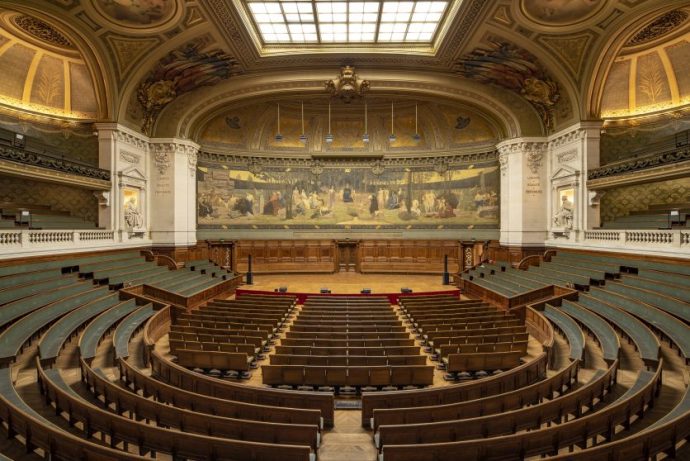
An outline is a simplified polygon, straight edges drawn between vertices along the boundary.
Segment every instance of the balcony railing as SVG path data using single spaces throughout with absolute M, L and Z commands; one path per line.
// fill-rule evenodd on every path
M 6 145 L 0 145 L 0 159 L 27 165 L 34 166 L 90 178 L 108 181 L 112 178 L 110 171 L 91 166 L 86 164 L 65 159 L 46 154 L 29 151 Z

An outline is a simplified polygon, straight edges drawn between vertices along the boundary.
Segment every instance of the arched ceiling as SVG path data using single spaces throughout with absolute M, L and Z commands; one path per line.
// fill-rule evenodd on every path
M 466 105 L 425 101 L 398 100 L 392 107 L 389 99 L 376 97 L 368 98 L 366 104 L 366 128 L 370 141 L 366 144 L 362 139 L 365 129 L 365 105 L 362 100 L 346 104 L 337 101 L 331 104 L 331 125 L 332 143 L 325 143 L 325 137 L 328 132 L 328 102 L 327 98 L 311 96 L 299 101 L 294 99 L 257 101 L 224 109 L 201 122 L 194 136 L 205 148 L 219 151 L 236 150 L 242 152 L 280 151 L 297 153 L 304 152 L 391 153 L 445 151 L 467 148 L 492 148 L 500 137 L 500 127 L 477 109 Z M 302 133 L 302 108 L 304 108 L 304 132 L 307 142 L 300 140 Z M 389 142 L 388 138 L 392 131 L 396 137 L 395 141 Z M 278 105 L 280 105 L 280 131 L 278 127 Z M 275 140 L 279 130 L 284 139 Z
M 648 23 L 633 33 L 616 56 L 604 86 L 604 92 L 601 103 L 601 113 L 604 118 L 630 117 L 675 109 L 690 103 L 690 7 L 671 10 L 651 19 Z
M 355 66 L 361 77 L 371 82 L 370 96 L 404 101 L 417 100 L 469 107 L 492 124 L 496 137 L 531 136 L 555 132 L 577 122 L 611 115 L 626 103 L 633 116 L 651 107 L 641 90 L 627 93 L 605 89 L 605 85 L 623 73 L 621 61 L 638 62 L 634 80 L 637 87 L 647 62 L 661 62 L 659 73 L 667 88 L 658 96 L 663 103 L 670 99 L 673 107 L 686 104 L 683 77 L 672 76 L 662 52 L 680 72 L 685 36 L 672 31 L 673 42 L 624 44 L 662 13 L 690 6 L 690 0 L 456 0 L 451 2 L 454 13 L 442 27 L 441 38 L 427 47 L 388 46 L 375 48 L 358 46 L 323 49 L 296 46 L 281 49 L 266 47 L 252 35 L 240 0 L 4 0 L 7 9 L 25 14 L 32 7 L 47 24 L 69 25 L 89 47 L 87 54 L 80 48 L 91 79 L 106 88 L 94 90 L 98 102 L 107 94 L 109 103 L 101 102 L 99 119 L 114 120 L 154 136 L 201 136 L 205 124 L 225 106 L 231 111 L 270 100 L 325 95 L 323 81 L 335 77 L 344 64 Z
M 34 16 L 16 12 L 0 10 L 0 67 L 2 74 L 0 81 L 0 103 L 8 109 L 12 108 L 64 119 L 86 120 L 98 118 L 99 107 L 91 75 L 82 55 L 69 35 L 58 28 Z

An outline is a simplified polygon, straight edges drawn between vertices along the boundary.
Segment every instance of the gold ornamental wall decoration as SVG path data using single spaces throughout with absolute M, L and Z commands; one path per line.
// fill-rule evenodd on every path
M 326 81 L 325 86 L 326 91 L 331 97 L 339 99 L 346 104 L 351 102 L 355 99 L 362 97 L 367 93 L 370 87 L 370 82 L 367 80 L 361 80 L 357 75 L 353 66 L 346 66 L 341 68 L 339 76 L 335 79 Z

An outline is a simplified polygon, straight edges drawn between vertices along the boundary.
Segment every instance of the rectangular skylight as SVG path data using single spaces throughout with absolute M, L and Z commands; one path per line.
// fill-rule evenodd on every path
M 391 0 L 369 1 L 279 0 L 246 0 L 247 7 L 259 33 L 265 44 L 314 43 L 330 44 L 335 43 L 410 43 L 427 44 L 432 42 L 449 4 L 449 0 L 433 1 L 395 1 Z

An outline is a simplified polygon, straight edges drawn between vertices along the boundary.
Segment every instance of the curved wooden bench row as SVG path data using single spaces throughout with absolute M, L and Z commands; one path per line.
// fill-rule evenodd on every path
M 547 363 L 546 353 L 542 353 L 536 358 L 506 372 L 488 378 L 440 388 L 391 392 L 363 393 L 362 400 L 362 425 L 368 428 L 375 409 L 396 408 L 406 408 L 423 406 L 449 404 L 508 392 L 534 383 L 543 379 L 546 375 Z
M 138 447 L 140 454 L 159 452 L 171 454 L 174 458 L 179 457 L 242 460 L 246 459 L 285 460 L 311 460 L 315 459 L 309 446 L 268 444 L 233 440 L 176 431 L 172 432 L 166 429 L 133 420 L 108 412 L 81 399 L 78 394 L 67 391 L 63 383 L 56 382 L 55 375 L 50 376 L 37 362 L 38 380 L 42 394 L 48 402 L 52 402 L 59 413 L 66 412 L 70 423 L 81 422 L 87 439 L 97 432 L 109 435 L 112 448 L 120 441 L 133 444 Z
M 622 275 L 619 282 L 631 287 L 641 288 L 668 296 L 685 302 L 690 304 L 690 292 L 687 291 L 690 286 L 690 277 L 682 275 L 675 275 L 653 271 L 645 271 L 643 270 L 638 272 L 638 276 L 628 275 Z M 647 278 L 651 272 L 653 278 Z
M 598 370 L 588 383 L 570 392 L 540 403 L 491 414 L 486 414 L 481 407 L 470 415 L 463 413 L 456 419 L 400 425 L 380 425 L 376 439 L 377 447 L 415 443 L 435 443 L 495 437 L 515 433 L 526 430 L 539 430 L 543 425 L 552 423 L 561 424 L 570 420 L 570 416 L 577 418 L 594 411 L 603 404 L 605 398 L 616 384 L 617 361 L 607 370 Z
M 325 393 L 297 392 L 251 387 L 229 382 L 192 372 L 164 358 L 157 351 L 152 351 L 150 356 L 152 374 L 175 387 L 197 393 L 224 399 L 235 400 L 250 403 L 280 407 L 312 409 L 320 410 L 326 427 L 332 427 L 334 420 L 334 402 L 333 395 Z
M 240 322 L 246 320 L 258 321 L 267 324 L 279 325 L 285 320 L 278 315 L 258 313 L 252 314 L 236 314 L 232 313 L 216 314 L 195 311 L 190 313 L 183 313 L 178 315 L 177 320 L 190 320 L 213 321 L 233 321 Z
M 434 350 L 439 357 L 446 357 L 450 354 L 487 353 L 496 352 L 502 352 L 517 351 L 522 352 L 522 355 L 527 355 L 528 340 L 516 341 L 510 341 L 504 342 L 465 343 L 460 344 L 456 343 L 442 344 Z M 493 339 L 494 337 L 489 338 Z
M 143 327 L 146 321 L 156 313 L 152 304 L 148 304 L 131 313 L 124 319 L 120 323 L 116 328 L 113 337 L 113 342 L 115 349 L 115 358 L 125 358 L 129 356 L 129 345 L 131 338 L 137 330 Z
M 543 313 L 567 338 L 570 348 L 569 356 L 571 360 L 581 360 L 584 365 L 585 351 L 585 336 L 583 331 L 579 325 L 570 317 L 566 314 L 555 308 L 547 304 L 544 309 Z
M 374 327 L 380 328 L 381 327 L 397 327 L 401 325 L 400 320 L 396 319 L 392 319 L 390 320 L 363 320 L 359 321 L 355 320 L 349 320 L 345 322 L 337 320 L 300 320 L 300 326 L 309 327 L 307 326 L 317 327 L 322 326 L 327 328 L 333 326 L 340 327 L 342 326 L 350 328 L 352 327 L 357 328 L 365 327 L 369 328 Z
M 415 345 L 415 340 L 411 338 L 387 339 L 374 339 L 358 340 L 352 339 L 348 340 L 332 339 L 304 339 L 286 338 L 281 340 L 281 345 L 290 346 L 302 346 L 325 347 L 382 347 L 411 346 Z
M 373 412 L 371 426 L 375 433 L 380 425 L 398 425 L 426 423 L 495 414 L 518 409 L 528 405 L 534 405 L 547 400 L 554 399 L 556 395 L 561 395 L 571 389 L 577 382 L 580 362 L 574 361 L 567 366 L 549 378 L 524 387 L 507 392 L 453 403 L 439 405 L 376 409 Z
M 478 439 L 456 442 L 385 446 L 379 459 L 383 461 L 437 461 L 443 459 L 481 460 L 486 461 L 512 459 L 523 459 L 529 456 L 556 454 L 561 448 L 588 442 L 589 438 L 596 439 L 601 436 L 610 441 L 618 424 L 629 428 L 631 418 L 635 415 L 641 416 L 652 405 L 661 385 L 661 365 L 654 373 L 642 371 L 632 390 L 601 410 L 561 424 L 537 430 L 486 439 Z
M 440 318 L 457 317 L 475 317 L 493 314 L 494 315 L 498 314 L 506 316 L 506 311 L 499 311 L 493 307 L 485 306 L 476 306 L 478 307 L 450 309 L 438 311 L 438 310 L 431 311 L 409 312 L 404 315 L 412 321 L 418 321 L 431 320 Z
M 11 376 L 11 368 L 0 368 L 0 419 L 7 424 L 8 436 L 12 438 L 21 437 L 28 452 L 38 448 L 42 449 L 48 459 L 67 461 L 79 460 L 90 461 L 143 461 L 149 458 L 123 452 L 92 442 L 83 439 L 63 430 L 41 416 L 24 402 L 15 389 Z
M 295 365 L 318 366 L 381 366 L 426 365 L 427 356 L 423 355 L 397 355 L 383 356 L 365 355 L 361 356 L 349 355 L 299 355 L 278 354 L 269 356 L 270 365 Z
M 316 423 L 311 425 L 276 422 L 267 420 L 245 419 L 212 415 L 181 408 L 145 398 L 108 380 L 103 374 L 92 368 L 82 358 L 81 363 L 82 379 L 92 391 L 96 398 L 102 397 L 104 406 L 108 409 L 110 404 L 114 404 L 115 412 L 120 415 L 127 413 L 132 418 L 139 420 L 143 419 L 155 421 L 157 425 L 177 429 L 181 431 L 207 435 L 216 437 L 259 442 L 309 446 L 314 450 L 318 449 L 319 427 Z
M 270 336 L 273 330 L 270 326 L 266 327 L 249 324 L 240 323 L 224 328 L 208 328 L 199 326 L 183 325 L 182 323 L 170 325 L 170 332 L 176 332 L 187 333 L 192 332 L 199 334 L 221 335 L 228 334 L 244 334 L 249 333 L 258 334 L 262 336 Z
M 187 368 L 209 370 L 214 369 L 224 371 L 228 370 L 240 372 L 249 372 L 250 365 L 254 358 L 245 353 L 237 352 L 229 352 L 217 350 L 201 350 L 175 349 L 175 355 L 177 358 L 177 364 Z
M 618 336 L 615 331 L 608 322 L 598 315 L 567 300 L 563 300 L 559 310 L 564 312 L 592 333 L 596 339 L 602 350 L 604 360 L 609 364 L 618 359 L 620 352 L 620 341 Z
M 525 325 L 519 325 L 517 326 L 507 326 L 478 329 L 464 329 L 466 328 L 454 329 L 450 328 L 430 331 L 426 332 L 426 341 L 430 344 L 436 346 L 436 341 L 440 338 L 456 338 L 475 337 L 486 336 L 513 335 L 525 333 Z M 459 338 L 458 341 L 463 342 Z
M 65 298 L 95 289 L 92 284 L 83 282 L 79 282 L 75 280 L 70 284 L 62 287 L 58 290 L 37 293 L 33 295 L 5 305 L 0 310 L 0 327 L 4 327 L 22 317 L 42 307 L 50 305 L 59 305 Z
M 653 289 L 636 287 L 630 285 L 626 283 L 616 282 L 611 282 L 606 285 L 606 289 L 620 294 L 649 304 L 686 322 L 690 322 L 690 304 Z M 676 289 L 676 293 L 685 291 Z
M 656 368 L 660 355 L 660 342 L 656 335 L 641 321 L 627 312 L 614 306 L 584 294 L 579 294 L 577 305 L 585 308 L 605 318 L 615 326 L 621 334 L 628 338 L 634 345 L 640 356 L 646 365 Z M 563 306 L 574 305 L 571 301 L 563 300 Z
M 199 328 L 216 329 L 242 329 L 243 325 L 247 329 L 265 329 L 270 335 L 277 330 L 276 325 L 272 323 L 268 324 L 262 322 L 242 321 L 235 322 L 229 321 L 181 320 L 179 318 L 174 325 L 187 326 Z
M 379 332 L 339 332 L 321 333 L 311 332 L 289 331 L 285 334 L 286 338 L 303 339 L 339 339 L 343 340 L 374 339 L 406 339 L 410 337 L 410 334 L 406 332 L 387 332 L 383 333 Z
M 109 309 L 119 302 L 119 298 L 117 294 L 110 294 L 100 299 L 99 302 L 92 302 L 74 310 L 67 314 L 57 321 L 52 324 L 41 338 L 38 346 L 39 356 L 42 361 L 54 361 L 67 340 L 73 336 L 80 327 L 88 322 L 94 317 Z
M 13 323 L 0 334 L 0 364 L 7 364 L 12 362 L 21 351 L 26 343 L 43 331 L 55 320 L 81 306 L 92 302 L 99 304 L 111 302 L 117 302 L 117 295 L 109 295 L 106 288 L 98 288 L 74 295 L 34 311 L 30 314 Z
M 684 357 L 687 363 L 690 358 L 690 328 L 687 324 L 665 312 L 650 305 L 610 291 L 592 287 L 590 291 L 590 295 L 602 301 L 607 302 L 621 308 L 638 317 L 657 330 L 678 348 L 679 354 Z
M 8 287 L 0 291 L 0 305 L 6 304 L 39 293 L 57 289 L 77 282 L 78 280 L 74 275 L 58 276 L 57 278 L 30 283 L 19 286 Z
M 249 344 L 242 344 L 222 342 L 193 342 L 173 340 L 171 339 L 169 342 L 170 351 L 172 355 L 177 355 L 177 351 L 181 350 L 196 351 L 215 351 L 240 353 L 252 357 L 260 353 L 261 349 Z
M 128 256 L 139 256 L 139 251 L 129 251 L 101 254 L 93 256 L 72 258 L 52 261 L 43 261 L 36 263 L 23 264 L 0 267 L 0 276 L 12 275 L 16 274 L 42 271 L 52 269 L 56 269 L 75 268 L 81 265 L 121 258 Z
M 406 328 L 398 323 L 397 325 L 370 325 L 362 326 L 350 324 L 346 325 L 304 325 L 294 324 L 290 327 L 290 331 L 315 332 L 321 333 L 330 332 L 403 332 L 407 331 Z
M 20 273 L 3 276 L 0 276 L 0 291 L 8 288 L 41 281 L 58 278 L 62 276 L 61 270 L 54 268 L 37 272 L 27 273 Z
M 330 355 L 379 356 L 383 355 L 387 356 L 406 355 L 418 355 L 420 350 L 418 346 L 410 346 L 372 347 L 323 347 L 301 346 L 289 346 L 279 345 L 275 346 L 276 354 L 311 355 L 329 356 Z
M 378 387 L 391 386 L 427 386 L 433 384 L 433 377 L 434 367 L 423 365 L 391 366 L 318 366 L 290 365 L 262 365 L 262 372 L 263 384 L 270 385 L 311 386 L 333 386 L 337 388 L 341 386 L 363 387 L 370 386 Z
M 135 298 L 122 302 L 110 309 L 102 313 L 88 324 L 81 334 L 78 344 L 80 355 L 86 359 L 90 359 L 96 356 L 97 348 L 105 333 L 123 318 L 130 314 L 138 309 Z
M 126 386 L 136 392 L 140 390 L 143 396 L 179 408 L 201 413 L 231 418 L 292 424 L 301 424 L 323 426 L 320 410 L 315 410 L 255 404 L 234 400 L 217 398 L 177 388 L 144 374 L 126 360 L 120 359 L 118 363 L 120 378 Z M 83 377 L 86 372 L 82 371 Z
M 304 321 L 337 320 L 347 323 L 349 322 L 372 321 L 380 321 L 397 320 L 396 314 L 392 312 L 379 314 L 350 314 L 344 313 L 320 314 L 305 312 L 300 313 L 298 318 L 300 322 Z
M 474 336 L 467 335 L 463 336 L 435 337 L 433 341 L 434 346 L 439 354 L 444 347 L 451 346 L 461 347 L 464 345 L 473 345 L 477 347 L 484 344 L 495 344 L 516 343 L 520 344 L 528 342 L 529 338 L 528 333 L 524 332 L 514 333 L 494 334 L 482 336 L 478 335 Z
M 526 354 L 519 350 L 517 351 L 495 352 L 452 353 L 443 359 L 448 373 L 472 372 L 482 371 L 507 370 L 518 366 L 521 362 L 521 357 Z

